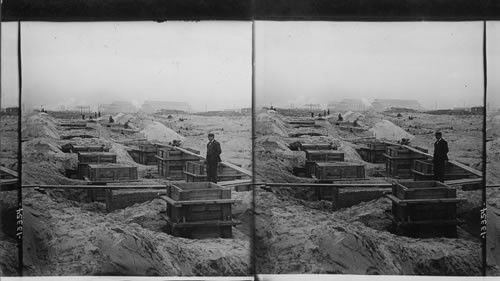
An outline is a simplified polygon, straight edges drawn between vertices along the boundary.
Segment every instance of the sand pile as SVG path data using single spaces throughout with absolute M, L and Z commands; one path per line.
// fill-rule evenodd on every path
M 283 137 L 288 137 L 287 129 L 284 122 L 279 115 L 275 114 L 261 113 L 257 115 L 255 124 L 256 124 L 255 132 L 257 136 L 270 135 L 277 135 Z
M 487 179 L 488 183 L 492 184 L 495 183 L 500 183 L 500 138 L 495 139 L 495 140 L 487 142 Z
M 47 137 L 55 139 L 59 139 L 60 138 L 55 120 L 55 119 L 51 117 L 46 114 L 36 114 L 28 117 L 23 121 L 22 136 L 24 138 L 28 138 Z
M 250 263 L 250 244 L 248 239 L 209 239 L 201 240 L 173 237 L 159 230 L 164 227 L 165 221 L 159 221 L 159 213 L 164 207 L 165 203 L 160 200 L 154 200 L 143 204 L 139 204 L 110 214 L 105 214 L 86 210 L 85 205 L 73 202 L 56 202 L 48 196 L 32 191 L 25 193 L 25 257 L 26 275 L 174 275 L 178 276 L 193 275 L 203 276 L 226 275 L 248 275 Z M 245 236 L 238 233 L 234 236 Z
M 132 121 L 131 122 L 135 119 L 135 117 L 129 114 L 119 113 L 117 115 L 113 117 L 115 123 L 120 124 L 124 124 L 128 121 Z
M 342 115 L 344 119 L 344 121 L 353 122 L 356 120 L 359 120 L 364 118 L 364 115 L 358 112 L 348 111 Z
M 387 120 L 383 120 L 375 124 L 370 130 L 377 139 L 382 139 L 396 141 L 403 139 L 404 138 L 412 140 L 416 137 L 408 133 L 398 126 L 391 122 Z
M 158 142 L 167 144 L 172 142 L 175 140 L 183 142 L 185 138 L 166 126 L 157 121 L 153 121 L 152 123 L 145 126 L 145 128 L 140 133 L 144 134 L 148 141 L 154 142 Z
M 256 227 L 257 271 L 263 273 L 326 273 L 349 274 L 415 274 L 438 275 L 479 275 L 481 266 L 480 251 L 480 243 L 459 239 L 416 239 L 397 236 L 385 231 L 369 227 L 362 221 L 372 221 L 381 211 L 373 211 L 374 204 L 360 204 L 366 209 L 360 207 L 354 213 L 348 209 L 336 215 L 328 212 L 309 209 L 288 199 L 281 200 L 271 193 L 259 191 L 257 195 Z M 382 201 L 379 203 L 390 209 L 390 203 Z

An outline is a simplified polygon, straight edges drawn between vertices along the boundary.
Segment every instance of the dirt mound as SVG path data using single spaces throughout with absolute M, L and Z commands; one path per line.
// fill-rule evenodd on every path
M 145 126 L 145 128 L 140 132 L 144 134 L 147 140 L 153 142 L 158 142 L 167 144 L 172 142 L 175 140 L 183 142 L 185 138 L 166 126 L 159 122 L 153 121 L 152 123 Z
M 115 123 L 120 124 L 125 124 L 126 122 L 135 120 L 135 116 L 130 115 L 130 114 L 119 113 L 113 117 Z
M 487 143 L 487 179 L 488 183 L 492 184 L 496 183 L 500 183 L 500 138 L 498 138 L 492 141 L 488 142 Z
M 57 123 L 54 118 L 51 117 L 46 114 L 41 113 L 39 114 L 35 114 L 25 118 L 23 122 L 22 131 L 22 137 L 27 138 L 48 137 L 54 139 L 59 139 L 60 137 L 57 127 Z
M 257 271 L 263 273 L 314 273 L 359 274 L 408 274 L 431 275 L 481 275 L 480 244 L 458 239 L 416 239 L 394 235 L 389 232 L 373 228 L 364 224 L 363 221 L 370 221 L 379 216 L 372 209 L 377 205 L 390 209 L 390 204 L 384 201 L 375 204 L 362 204 L 355 211 L 350 209 L 332 216 L 330 212 L 312 210 L 287 199 L 280 199 L 275 194 L 259 191 L 257 195 L 256 225 Z
M 272 114 L 263 112 L 257 115 L 256 120 L 256 127 L 255 131 L 257 136 L 272 135 L 277 135 L 283 137 L 288 137 L 287 129 L 284 122 L 278 114 Z
M 410 139 L 410 140 L 415 138 L 415 136 L 411 135 L 401 128 L 393 123 L 387 120 L 382 120 L 374 125 L 369 131 L 371 131 L 377 139 L 382 139 L 396 141 L 403 139 L 403 138 Z
M 353 122 L 356 120 L 359 120 L 364 118 L 364 115 L 358 112 L 355 112 L 349 111 L 345 113 L 344 112 L 343 117 L 344 121 Z
M 158 220 L 159 213 L 164 207 L 164 202 L 156 200 L 134 206 L 109 214 L 87 211 L 83 204 L 68 201 L 56 202 L 46 195 L 32 191 L 25 193 L 25 275 L 146 275 L 177 276 L 196 275 L 200 276 L 229 275 L 249 275 L 250 251 L 249 241 L 236 238 L 232 239 L 209 239 L 201 240 L 173 237 L 159 230 L 165 226 L 165 220 Z

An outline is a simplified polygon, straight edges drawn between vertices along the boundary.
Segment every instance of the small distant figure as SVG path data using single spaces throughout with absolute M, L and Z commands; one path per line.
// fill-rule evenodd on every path
M 343 118 L 341 114 L 339 112 L 338 117 L 338 121 L 343 121 Z
M 330 110 L 328 108 L 327 113 L 327 115 L 330 115 Z
M 436 141 L 434 144 L 433 164 L 434 170 L 434 180 L 444 182 L 445 176 L 445 165 L 448 160 L 447 154 L 449 151 L 448 147 L 448 143 L 442 138 L 442 133 L 438 131 L 435 133 Z
M 82 114 L 82 120 L 85 120 L 85 116 L 86 115 Z
M 95 112 L 94 117 L 97 118 L 97 112 Z
M 114 120 L 111 115 L 109 118 L 109 123 L 114 123 Z
M 207 179 L 210 182 L 217 183 L 218 176 L 217 174 L 217 170 L 219 162 L 221 162 L 220 153 L 221 155 L 221 147 L 219 142 L 215 140 L 213 132 L 208 134 L 208 139 L 209 141 L 207 145 L 206 161 Z
M 98 113 L 98 117 L 101 117 L 101 114 L 99 110 Z
M 320 119 L 322 117 L 321 113 L 319 113 L 318 116 Z
M 314 112 L 311 112 L 311 117 L 314 118 Z

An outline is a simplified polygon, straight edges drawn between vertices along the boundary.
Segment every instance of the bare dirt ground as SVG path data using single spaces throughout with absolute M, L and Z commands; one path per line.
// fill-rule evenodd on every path
M 4 191 L 0 193 L 0 220 L 2 228 L 0 232 L 0 260 L 0 276 L 17 276 L 18 258 L 17 241 L 15 235 L 16 220 L 17 198 L 17 191 Z M 0 165 L 15 171 L 17 171 L 17 159 L 18 141 L 17 116 L 0 115 Z
M 500 183 L 500 112 L 489 112 L 487 116 L 487 139 L 489 140 L 487 143 L 487 175 L 486 173 L 487 184 L 493 185 L 495 186 L 487 189 L 488 200 L 487 201 L 487 246 L 488 254 L 487 258 L 488 270 L 488 275 L 500 276 L 500 191 L 499 187 Z
M 256 193 L 256 271 L 263 274 L 311 273 L 364 274 L 452 275 L 480 275 L 482 262 L 480 256 L 481 246 L 477 233 L 481 198 L 479 190 L 471 191 L 458 190 L 458 197 L 467 200 L 457 206 L 458 217 L 469 220 L 467 225 L 458 228 L 458 239 L 441 238 L 421 239 L 399 236 L 390 232 L 390 221 L 383 212 L 391 209 L 390 200 L 382 198 L 332 212 L 330 201 L 307 201 L 307 197 L 296 195 L 305 191 L 289 187 L 273 189 L 258 189 Z M 413 136 L 411 143 L 428 149 L 432 155 L 435 130 L 441 130 L 450 147 L 450 158 L 463 162 L 477 169 L 481 169 L 481 116 L 462 116 L 411 114 L 414 118 L 410 120 L 406 114 L 399 118 L 388 114 L 367 113 L 357 117 L 365 131 L 350 131 L 323 121 L 315 123 L 321 125 L 317 132 L 327 132 L 327 136 L 304 136 L 296 138 L 287 137 L 288 133 L 298 131 L 285 122 L 290 118 L 271 112 L 259 112 L 256 121 L 255 166 L 257 181 L 274 182 L 305 182 L 310 180 L 292 175 L 292 167 L 302 165 L 305 157 L 303 152 L 291 151 L 286 145 L 298 140 L 309 142 L 330 142 L 336 144 L 345 154 L 346 161 L 365 164 L 368 177 L 373 179 L 373 171 L 383 168 L 383 164 L 372 164 L 364 162 L 355 150 L 356 145 L 351 143 L 351 139 L 373 136 L 369 129 L 384 120 L 391 121 L 384 126 L 397 126 Z
M 109 213 L 104 212 L 104 203 L 86 202 L 86 193 L 82 191 L 48 190 L 43 194 L 29 187 L 24 192 L 25 234 L 24 241 L 25 275 L 165 275 L 189 276 L 250 275 L 250 250 L 251 192 L 232 192 L 232 197 L 243 201 L 233 206 L 233 216 L 242 221 L 242 225 L 233 227 L 233 239 L 188 239 L 171 236 L 164 231 L 167 223 L 158 215 L 165 207 L 165 202 L 158 199 Z M 211 130 L 221 143 L 223 160 L 239 164 L 246 168 L 251 168 L 251 120 L 250 116 L 224 117 L 203 117 L 191 115 L 175 116 L 171 118 L 142 115 L 119 116 L 115 119 L 128 119 L 132 129 L 126 130 L 109 128 L 96 122 L 87 122 L 89 129 L 84 131 L 85 135 L 91 135 L 97 138 L 74 138 L 70 140 L 60 140 L 61 135 L 83 134 L 76 130 L 68 131 L 56 125 L 62 121 L 45 114 L 34 113 L 23 117 L 23 137 L 28 139 L 23 145 L 23 184 L 74 184 L 83 182 L 65 177 L 65 169 L 74 168 L 77 162 L 76 154 L 61 152 L 61 147 L 66 143 L 103 145 L 117 154 L 118 162 L 136 165 L 143 183 L 160 184 L 166 180 L 143 179 L 147 173 L 156 173 L 156 166 L 146 166 L 135 163 L 127 152 L 130 148 L 125 144 L 132 140 L 148 138 L 142 131 L 159 121 L 162 132 L 160 136 L 156 135 L 157 141 L 166 143 L 179 135 L 185 137 L 182 146 L 200 150 L 203 156 L 206 150 L 207 134 Z M 101 118 L 107 121 L 108 115 Z

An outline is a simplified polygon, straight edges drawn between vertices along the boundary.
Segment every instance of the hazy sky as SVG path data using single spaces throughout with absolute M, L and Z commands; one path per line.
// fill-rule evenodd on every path
M 256 100 L 258 104 L 288 106 L 292 103 L 296 106 L 306 103 L 320 103 L 325 105 L 330 101 L 338 101 L 344 98 L 365 98 L 371 101 L 376 98 L 403 99 L 418 99 L 425 108 L 436 108 L 482 105 L 483 91 L 482 22 L 460 22 L 456 23 L 418 22 L 359 23 L 353 22 L 256 22 Z
M 488 84 L 487 103 L 491 106 L 500 107 L 500 21 L 494 22 L 487 22 L 487 55 L 488 61 L 487 65 L 488 69 Z
M 31 22 L 22 24 L 23 104 L 28 105 L 52 107 L 79 105 L 93 105 L 119 100 L 130 101 L 137 105 L 147 100 L 184 101 L 189 103 L 197 110 L 251 107 L 251 70 L 252 46 L 251 22 L 226 22 L 203 21 L 201 22 L 166 22 L 162 23 L 146 22 L 52 23 Z M 16 53 L 17 23 L 2 23 L 2 89 L 4 105 L 17 103 L 17 72 Z

